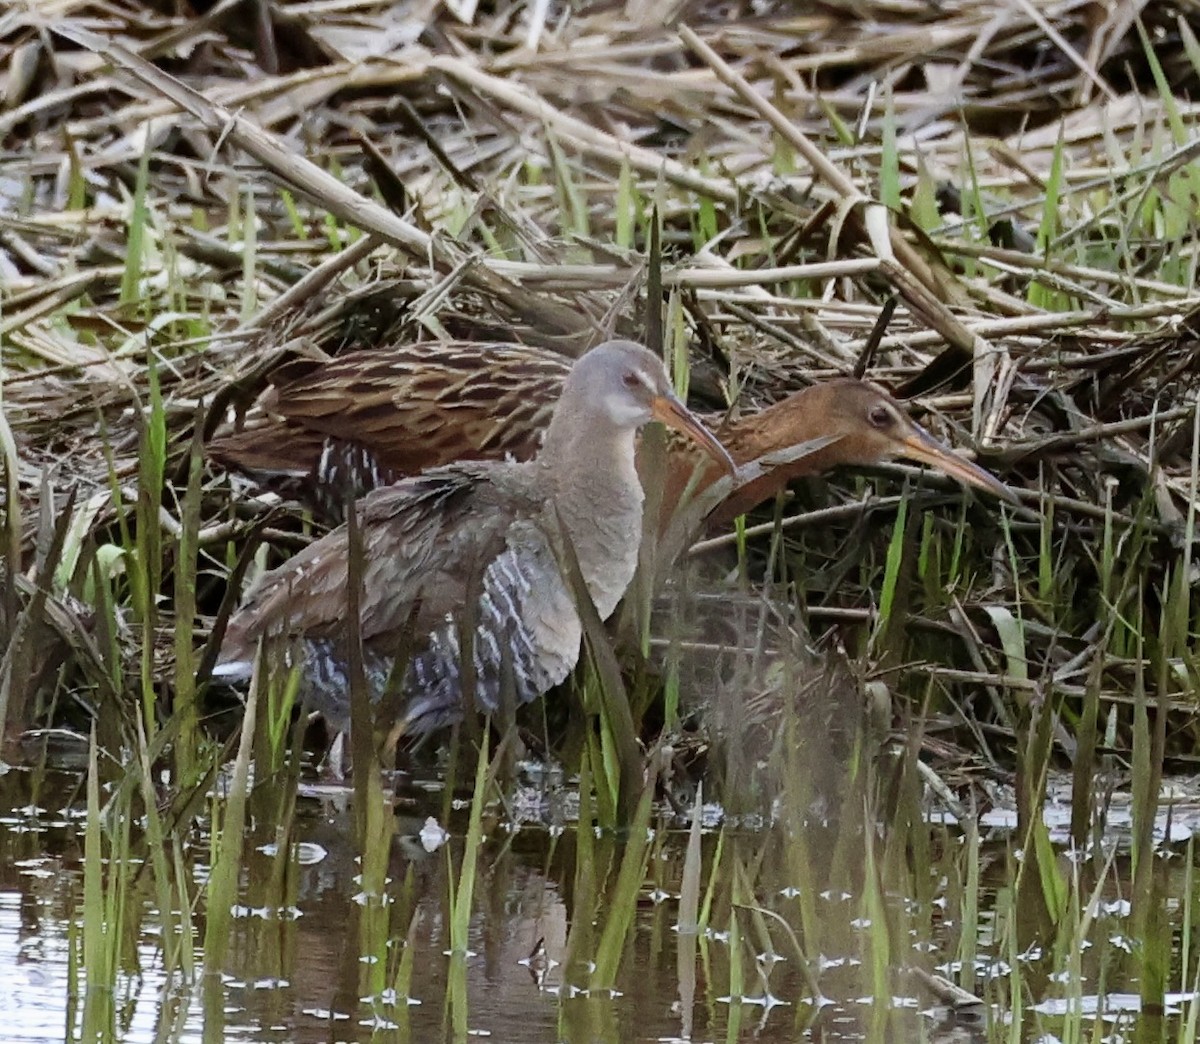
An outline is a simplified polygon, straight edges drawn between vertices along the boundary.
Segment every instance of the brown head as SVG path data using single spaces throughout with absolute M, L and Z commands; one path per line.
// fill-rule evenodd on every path
M 969 486 L 987 491 L 1010 502 L 1017 502 L 1014 492 L 987 471 L 950 450 L 910 418 L 902 406 L 879 386 L 865 381 L 846 378 L 822 382 L 791 395 L 759 413 L 744 416 L 719 428 L 719 436 L 739 464 L 822 436 L 833 440 L 810 454 L 780 467 L 737 491 L 713 516 L 718 521 L 736 516 L 774 495 L 792 478 L 817 474 L 836 466 L 873 464 L 898 457 L 935 468 Z
M 804 412 L 810 412 L 820 425 L 820 433 L 838 439 L 823 451 L 828 455 L 821 465 L 867 465 L 894 458 L 901 458 L 935 468 L 965 484 L 1011 501 L 1015 499 L 1011 490 L 988 472 L 964 458 L 936 439 L 910 417 L 902 406 L 883 389 L 869 382 L 852 379 L 840 379 L 823 383 L 802 392 Z

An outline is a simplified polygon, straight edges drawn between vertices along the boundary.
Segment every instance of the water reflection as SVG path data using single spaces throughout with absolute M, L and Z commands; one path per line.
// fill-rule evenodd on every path
M 1001 946 L 1003 927 L 981 909 L 974 944 L 964 950 L 956 886 L 919 869 L 890 867 L 874 833 L 813 824 L 800 839 L 783 826 L 767 831 L 704 832 L 700 900 L 714 903 L 709 924 L 731 925 L 731 931 L 679 932 L 679 897 L 684 888 L 687 825 L 661 820 L 653 838 L 632 934 L 613 990 L 591 991 L 589 958 L 608 912 L 605 892 L 583 883 L 578 833 L 495 819 L 481 851 L 467 955 L 450 955 L 450 895 L 462 861 L 464 821 L 451 820 L 449 840 L 439 848 L 427 819 L 439 816 L 444 796 L 423 786 L 404 794 L 388 868 L 387 905 L 374 904 L 389 923 L 386 955 L 377 970 L 363 961 L 362 929 L 372 905 L 364 894 L 346 796 L 301 798 L 293 843 L 280 854 L 272 827 L 263 824 L 247 849 L 241 903 L 234 921 L 227 976 L 205 993 L 164 975 L 150 888 L 133 891 L 135 940 L 120 974 L 116 1002 L 118 1038 L 131 1041 L 212 1039 L 213 1018 L 230 1041 L 433 1040 L 454 1039 L 453 991 L 465 990 L 466 1033 L 502 1041 L 907 1040 L 974 1042 L 988 1039 L 986 1010 L 946 981 L 1003 982 L 1013 969 L 992 947 Z M 73 980 L 82 911 L 82 829 L 78 777 L 12 772 L 0 781 L 0 1008 L 5 1014 L 4 1041 L 59 1041 L 75 1023 L 80 991 Z M 1052 1021 L 1070 1011 L 1056 996 L 1049 954 L 1021 953 L 1025 985 L 1044 984 L 1037 1013 Z M 624 849 L 620 841 L 602 834 L 590 839 L 591 869 L 616 871 Z M 1082 958 L 1085 981 L 1115 985 L 1111 948 Z M 753 868 L 736 897 L 706 894 L 714 859 L 735 879 Z M 1097 909 L 1098 934 L 1116 940 L 1129 906 L 1115 899 Z M 566 807 L 574 800 L 562 794 L 519 797 L 531 807 Z M 207 844 L 199 837 L 191 850 L 196 878 L 203 879 Z M 801 864 L 820 890 L 791 885 Z M 788 939 L 801 939 L 807 967 Z M 959 840 L 935 826 L 946 847 Z M 973 954 L 970 976 L 958 958 Z M 871 879 L 884 886 L 872 900 Z

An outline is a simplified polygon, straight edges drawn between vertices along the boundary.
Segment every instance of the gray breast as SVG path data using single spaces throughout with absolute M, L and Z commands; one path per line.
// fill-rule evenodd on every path
M 613 612 L 628 588 L 637 567 L 642 523 L 643 494 L 639 484 L 630 488 L 607 492 L 609 499 L 604 505 L 584 503 L 581 509 L 564 505 L 564 520 L 571 535 L 585 582 L 601 619 L 607 619 Z

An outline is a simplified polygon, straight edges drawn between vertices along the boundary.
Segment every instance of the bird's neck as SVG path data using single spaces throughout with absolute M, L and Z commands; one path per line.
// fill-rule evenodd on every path
M 793 394 L 756 414 L 727 422 L 719 436 L 740 466 L 767 454 L 827 435 L 822 385 L 814 385 Z M 723 502 L 709 518 L 710 524 L 721 524 L 743 514 L 784 488 L 791 479 L 820 474 L 836 464 L 844 450 L 838 439 L 791 462 L 774 467 L 758 479 L 748 483 Z
M 613 427 L 599 430 L 594 426 L 582 425 L 570 432 L 549 432 L 537 464 L 547 473 L 547 487 L 554 490 L 555 505 L 575 549 L 586 585 L 602 619 L 610 615 L 631 581 L 636 568 L 642 523 L 643 492 L 634 464 L 635 431 Z
M 713 430 L 739 467 L 763 456 L 823 435 L 820 386 L 813 386 L 799 391 L 757 413 L 728 420 Z M 742 487 L 719 505 L 709 517 L 709 524 L 721 524 L 749 510 L 771 496 L 793 478 L 820 473 L 836 463 L 838 450 L 835 442 L 787 464 L 772 469 L 766 474 Z M 698 453 L 693 444 L 688 443 L 669 454 L 664 504 L 675 507 L 698 467 L 694 496 L 723 476 L 724 470 L 708 457 Z
M 821 390 L 818 385 L 801 390 L 754 414 L 726 421 L 719 430 L 718 436 L 739 465 L 752 461 L 766 454 L 822 435 L 822 411 L 817 408 Z M 827 465 L 820 463 L 824 449 L 798 460 L 796 474 L 811 474 L 824 469 Z

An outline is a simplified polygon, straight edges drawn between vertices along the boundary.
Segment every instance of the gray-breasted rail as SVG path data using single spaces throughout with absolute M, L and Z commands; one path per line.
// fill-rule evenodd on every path
M 376 700 L 390 681 L 396 687 L 402 731 L 424 733 L 458 719 L 471 703 L 483 711 L 496 711 L 507 684 L 518 702 L 529 702 L 566 678 L 578 659 L 583 630 L 563 555 L 574 551 L 585 587 L 602 619 L 612 614 L 634 575 L 642 532 L 643 491 L 635 466 L 635 433 L 657 418 L 701 446 L 725 472 L 734 472 L 733 462 L 718 442 L 675 396 L 661 360 L 639 344 L 614 340 L 589 351 L 569 370 L 534 460 L 452 463 L 373 491 L 355 505 L 362 553 L 358 628 L 369 689 Z M 343 525 L 264 576 L 230 620 L 215 676 L 240 680 L 249 676 L 259 640 L 283 646 L 290 663 L 301 664 L 301 696 L 340 730 L 348 720 L 349 692 L 347 605 L 351 569 L 347 529 Z M 389 677 L 399 655 L 406 655 L 401 678 Z

